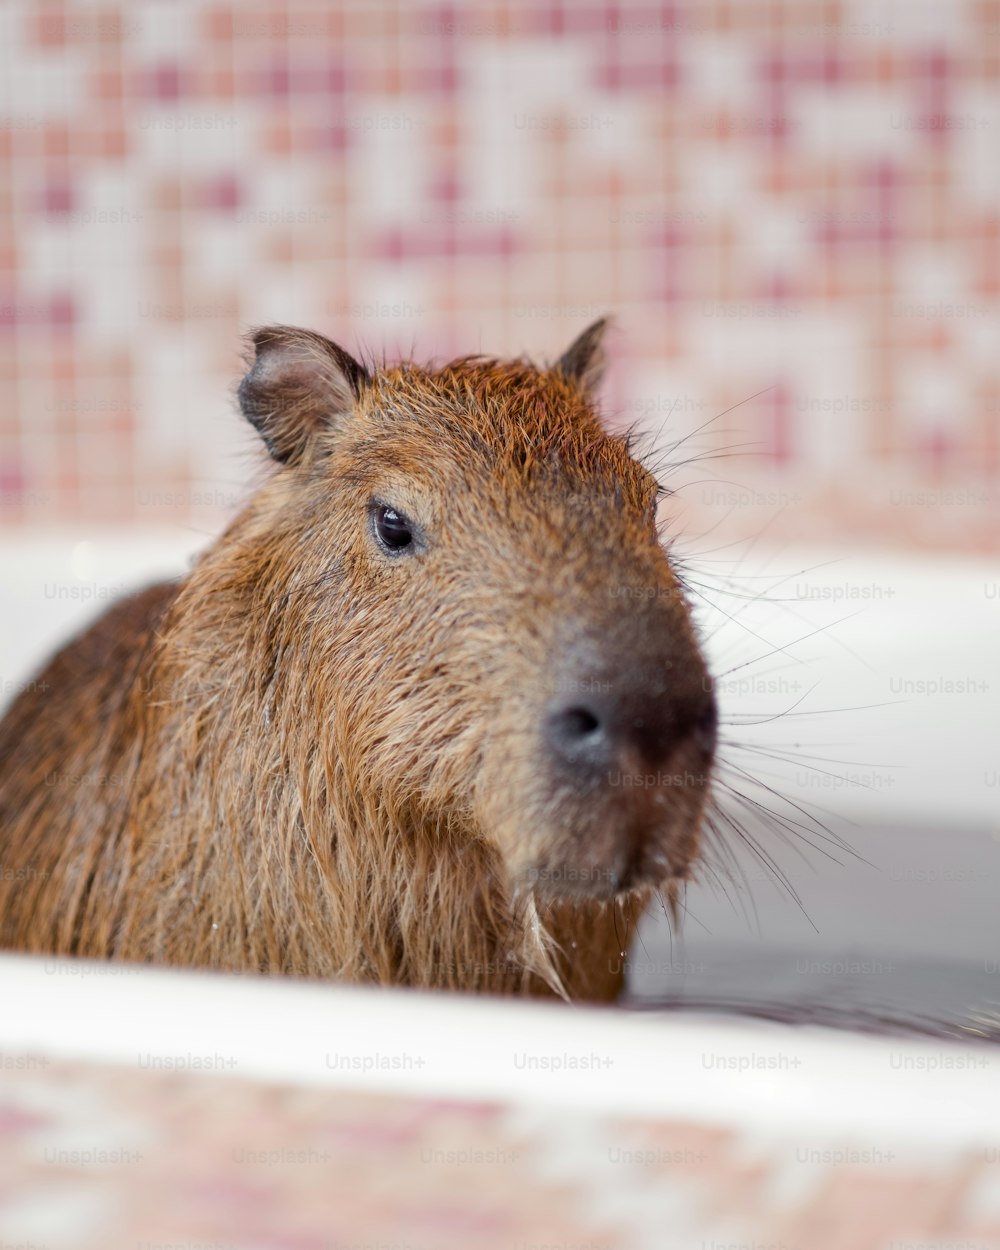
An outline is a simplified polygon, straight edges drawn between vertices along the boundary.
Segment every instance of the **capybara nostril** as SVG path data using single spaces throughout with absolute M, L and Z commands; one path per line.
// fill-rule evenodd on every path
M 564 707 L 558 706 L 549 712 L 545 725 L 545 736 L 554 753 L 567 763 L 574 766 L 581 765 L 592 766 L 605 757 L 609 747 L 601 715 L 591 707 L 574 703 Z
M 545 740 L 558 759 L 573 768 L 582 783 L 594 780 L 597 774 L 619 768 L 624 760 L 637 760 L 654 767 L 666 763 L 675 750 L 693 737 L 699 748 L 710 756 L 715 746 L 715 704 L 711 696 L 693 699 L 684 691 L 661 690 L 651 682 L 651 688 L 639 689 L 629 682 L 595 681 L 588 683 L 601 692 L 590 694 L 587 699 L 557 700 L 547 708 L 544 725 Z

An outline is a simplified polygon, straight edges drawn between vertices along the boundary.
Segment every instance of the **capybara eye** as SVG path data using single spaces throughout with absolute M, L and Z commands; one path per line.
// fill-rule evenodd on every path
M 393 553 L 401 551 L 413 544 L 413 531 L 410 521 L 401 513 L 389 505 L 377 504 L 374 507 L 374 528 L 379 541 L 385 549 Z

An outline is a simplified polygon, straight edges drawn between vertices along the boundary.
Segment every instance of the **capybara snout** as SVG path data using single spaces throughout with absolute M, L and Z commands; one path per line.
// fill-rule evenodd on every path
M 238 402 L 272 457 L 275 471 L 182 582 L 153 588 L 112 611 L 53 660 L 46 673 L 61 699 L 18 698 L 0 729 L 0 816 L 9 859 L 20 853 L 35 861 L 29 886 L 0 896 L 0 935 L 7 946 L 401 984 L 611 996 L 620 980 L 620 922 L 651 889 L 685 877 L 695 859 L 715 747 L 716 701 L 681 585 L 657 535 L 658 484 L 621 436 L 603 429 L 596 407 L 603 325 L 597 322 L 552 367 L 471 357 L 441 367 L 365 366 L 317 333 L 280 326 L 256 332 Z M 101 770 L 125 780 L 95 803 L 38 781 L 51 770 Z
M 514 843 L 506 849 L 513 874 L 557 895 L 609 898 L 639 886 L 655 887 L 686 876 L 698 850 L 700 822 L 715 752 L 717 714 L 712 682 L 679 607 L 644 624 L 633 622 L 627 612 L 619 625 L 555 649 L 540 672 L 538 700 L 525 699 L 521 729 L 513 728 L 516 700 L 506 714 L 511 723 L 506 736 L 496 737 L 498 761 L 490 776 L 490 796 L 508 795 L 505 812 L 491 805 L 501 830 L 511 827 Z M 513 741 L 521 748 L 503 752 Z
M 687 644 L 629 652 L 629 638 L 619 637 L 603 664 L 568 669 L 587 676 L 569 678 L 546 708 L 545 739 L 559 786 L 584 808 L 578 826 L 589 827 L 596 807 L 607 832 L 577 845 L 573 859 L 592 865 L 582 882 L 595 894 L 613 894 L 642 884 L 658 886 L 668 878 L 684 878 L 697 849 L 699 818 L 716 746 L 717 711 L 711 682 L 699 653 Z M 666 638 L 671 637 L 671 621 L 659 622 Z

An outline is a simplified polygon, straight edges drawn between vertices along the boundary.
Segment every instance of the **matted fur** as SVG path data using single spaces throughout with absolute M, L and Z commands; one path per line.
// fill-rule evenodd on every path
M 549 767 L 537 733 L 548 699 L 582 654 L 642 679 L 662 665 L 684 698 L 706 688 L 707 677 L 684 600 L 655 534 L 656 483 L 619 438 L 604 432 L 593 407 L 601 327 L 586 332 L 555 368 L 471 358 L 434 370 L 408 364 L 368 371 L 318 336 L 278 327 L 255 336 L 256 357 L 240 400 L 279 463 L 274 474 L 182 581 L 150 588 L 117 606 L 59 654 L 13 705 L 0 728 L 0 944 L 25 950 L 393 984 L 610 998 L 619 990 L 623 935 L 654 887 L 682 876 L 696 853 L 709 761 L 694 746 L 677 748 L 671 767 L 699 771 L 692 784 L 654 786 L 644 793 L 577 792 Z M 373 498 L 403 511 L 417 526 L 416 553 L 392 557 L 379 550 L 369 522 Z M 641 879 L 617 892 L 625 821 L 650 829 Z M 637 605 L 614 593 L 622 586 L 650 588 Z

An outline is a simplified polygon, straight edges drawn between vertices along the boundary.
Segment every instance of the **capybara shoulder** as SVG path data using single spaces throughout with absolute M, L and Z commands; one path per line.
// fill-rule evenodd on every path
M 106 843 L 93 833 L 99 822 L 104 829 L 125 818 L 128 780 L 139 741 L 146 692 L 141 688 L 145 666 L 159 623 L 178 589 L 174 583 L 157 584 L 114 604 L 70 644 L 62 648 L 17 695 L 0 723 L 0 889 L 6 896 L 0 908 L 0 944 L 42 951 L 73 950 L 74 916 L 87 882 L 87 866 Z M 53 890 L 61 891 L 61 906 Z

